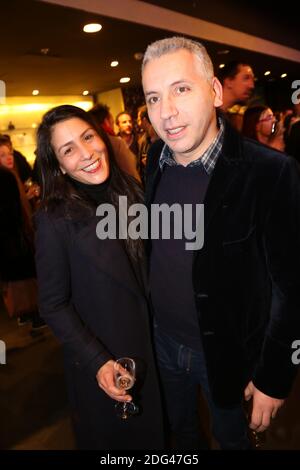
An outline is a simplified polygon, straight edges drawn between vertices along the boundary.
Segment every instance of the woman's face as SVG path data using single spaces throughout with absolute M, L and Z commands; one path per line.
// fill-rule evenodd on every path
M 51 144 L 59 163 L 61 171 L 68 174 L 71 178 L 87 184 L 99 184 L 105 181 L 109 175 L 109 168 L 108 153 L 105 144 L 96 131 L 86 122 L 78 118 L 74 117 L 56 124 L 52 129 Z
M 0 148 L 0 165 L 8 169 L 13 169 L 14 165 L 14 160 L 13 151 L 11 147 L 7 145 L 1 145 Z
M 271 135 L 273 131 L 273 127 L 276 121 L 276 119 L 271 109 L 269 108 L 268 108 L 261 113 L 259 120 L 257 124 L 257 132 L 267 137 Z

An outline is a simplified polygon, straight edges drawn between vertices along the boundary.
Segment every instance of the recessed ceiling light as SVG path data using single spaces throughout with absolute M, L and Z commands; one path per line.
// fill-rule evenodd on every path
M 120 83 L 128 83 L 130 81 L 130 77 L 123 77 L 120 79 Z
M 225 67 L 225 64 L 223 63 L 219 65 L 219 67 L 220 69 Z
M 82 95 L 86 96 L 90 93 L 89 92 L 88 90 L 84 90 L 82 93 Z
M 271 70 L 270 72 L 269 70 L 265 72 L 264 75 L 267 76 L 271 74 Z
M 287 73 L 283 73 L 282 75 L 281 73 L 281 78 L 286 78 L 287 77 Z
M 89 23 L 91 24 L 87 24 L 83 27 L 83 31 L 87 33 L 94 33 L 100 31 L 102 29 L 102 25 L 98 23 Z
M 115 60 L 116 61 L 112 61 L 110 65 L 111 67 L 115 67 L 119 65 L 119 62 Z
M 37 124 L 36 123 L 32 123 L 31 127 L 34 128 L 38 127 L 37 126 Z
M 36 96 L 37 95 L 39 94 L 39 90 L 36 89 L 32 91 L 32 95 Z
M 226 49 L 225 50 L 221 50 L 217 51 L 217 54 L 221 55 L 225 55 L 229 53 L 231 51 Z
M 144 55 L 143 53 L 139 52 L 138 52 L 134 54 L 134 59 L 137 60 L 142 60 Z

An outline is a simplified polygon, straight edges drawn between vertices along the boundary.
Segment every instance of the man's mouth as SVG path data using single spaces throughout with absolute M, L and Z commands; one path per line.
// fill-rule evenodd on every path
M 184 129 L 185 127 L 183 126 L 178 127 L 174 128 L 166 129 L 167 136 L 168 134 L 171 137 L 175 137 L 181 134 L 181 133 Z

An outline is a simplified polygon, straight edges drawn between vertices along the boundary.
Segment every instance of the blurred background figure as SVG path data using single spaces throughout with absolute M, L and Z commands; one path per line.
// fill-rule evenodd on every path
M 2 145 L 0 151 L 0 215 L 1 219 L 0 242 L 0 277 L 4 302 L 10 316 L 17 316 L 19 326 L 29 322 L 32 322 L 32 330 L 38 330 L 45 327 L 45 322 L 40 318 L 37 306 L 35 265 L 34 261 L 32 212 L 30 204 L 26 196 L 23 185 L 18 177 L 13 171 L 13 156 L 8 154 L 4 157 Z
M 142 131 L 142 134 L 138 141 L 139 149 L 139 169 L 142 180 L 144 183 L 144 175 L 146 164 L 148 151 L 151 145 L 159 138 L 152 125 L 149 119 L 146 105 L 142 105 L 138 110 L 137 124 Z
M 30 165 L 27 161 L 25 156 L 20 152 L 14 149 L 12 143 L 10 136 L 6 134 L 0 134 L 0 146 L 6 146 L 12 151 L 14 159 L 14 163 L 20 178 L 23 183 L 30 178 L 32 178 L 33 174 L 32 173 L 32 169 Z
M 107 105 L 102 103 L 98 103 L 88 112 L 90 116 L 92 116 L 95 123 L 101 126 L 108 136 L 113 149 L 118 166 L 126 173 L 134 177 L 136 180 L 141 181 L 141 179 L 138 171 L 136 155 L 130 150 L 123 139 L 115 135 L 114 128 L 114 119 L 110 111 L 110 109 Z
M 25 157 L 20 153 L 14 150 L 9 136 L 5 135 L 0 135 L 0 166 L 4 167 L 13 173 L 17 181 L 20 192 L 25 191 L 27 199 L 30 200 L 31 205 L 34 211 L 38 203 L 40 193 L 38 185 L 34 182 L 32 178 L 33 174 L 32 170 Z
M 261 143 L 268 146 L 281 151 L 284 151 L 284 128 L 282 122 L 277 120 L 273 112 L 269 107 L 262 105 L 259 105 L 247 108 L 244 114 L 242 130 L 242 134 L 247 137 L 256 140 Z
M 116 124 L 119 130 L 118 136 L 120 136 L 126 144 L 128 148 L 132 151 L 138 159 L 139 151 L 138 142 L 134 132 L 133 120 L 131 114 L 126 111 L 121 111 L 116 117 Z
M 241 61 L 231 61 L 220 70 L 218 76 L 223 88 L 223 104 L 221 108 L 232 125 L 235 128 L 240 132 L 242 128 L 243 114 L 240 110 L 241 106 L 247 104 L 247 102 L 251 96 L 255 87 L 254 82 L 254 74 L 250 65 Z

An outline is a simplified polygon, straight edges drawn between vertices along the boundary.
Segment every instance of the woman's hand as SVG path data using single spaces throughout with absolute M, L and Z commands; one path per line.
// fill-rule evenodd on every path
M 131 401 L 132 397 L 128 394 L 127 394 L 125 390 L 120 389 L 115 386 L 114 365 L 115 361 L 109 360 L 97 371 L 96 377 L 99 387 L 108 395 L 113 399 L 117 401 Z

